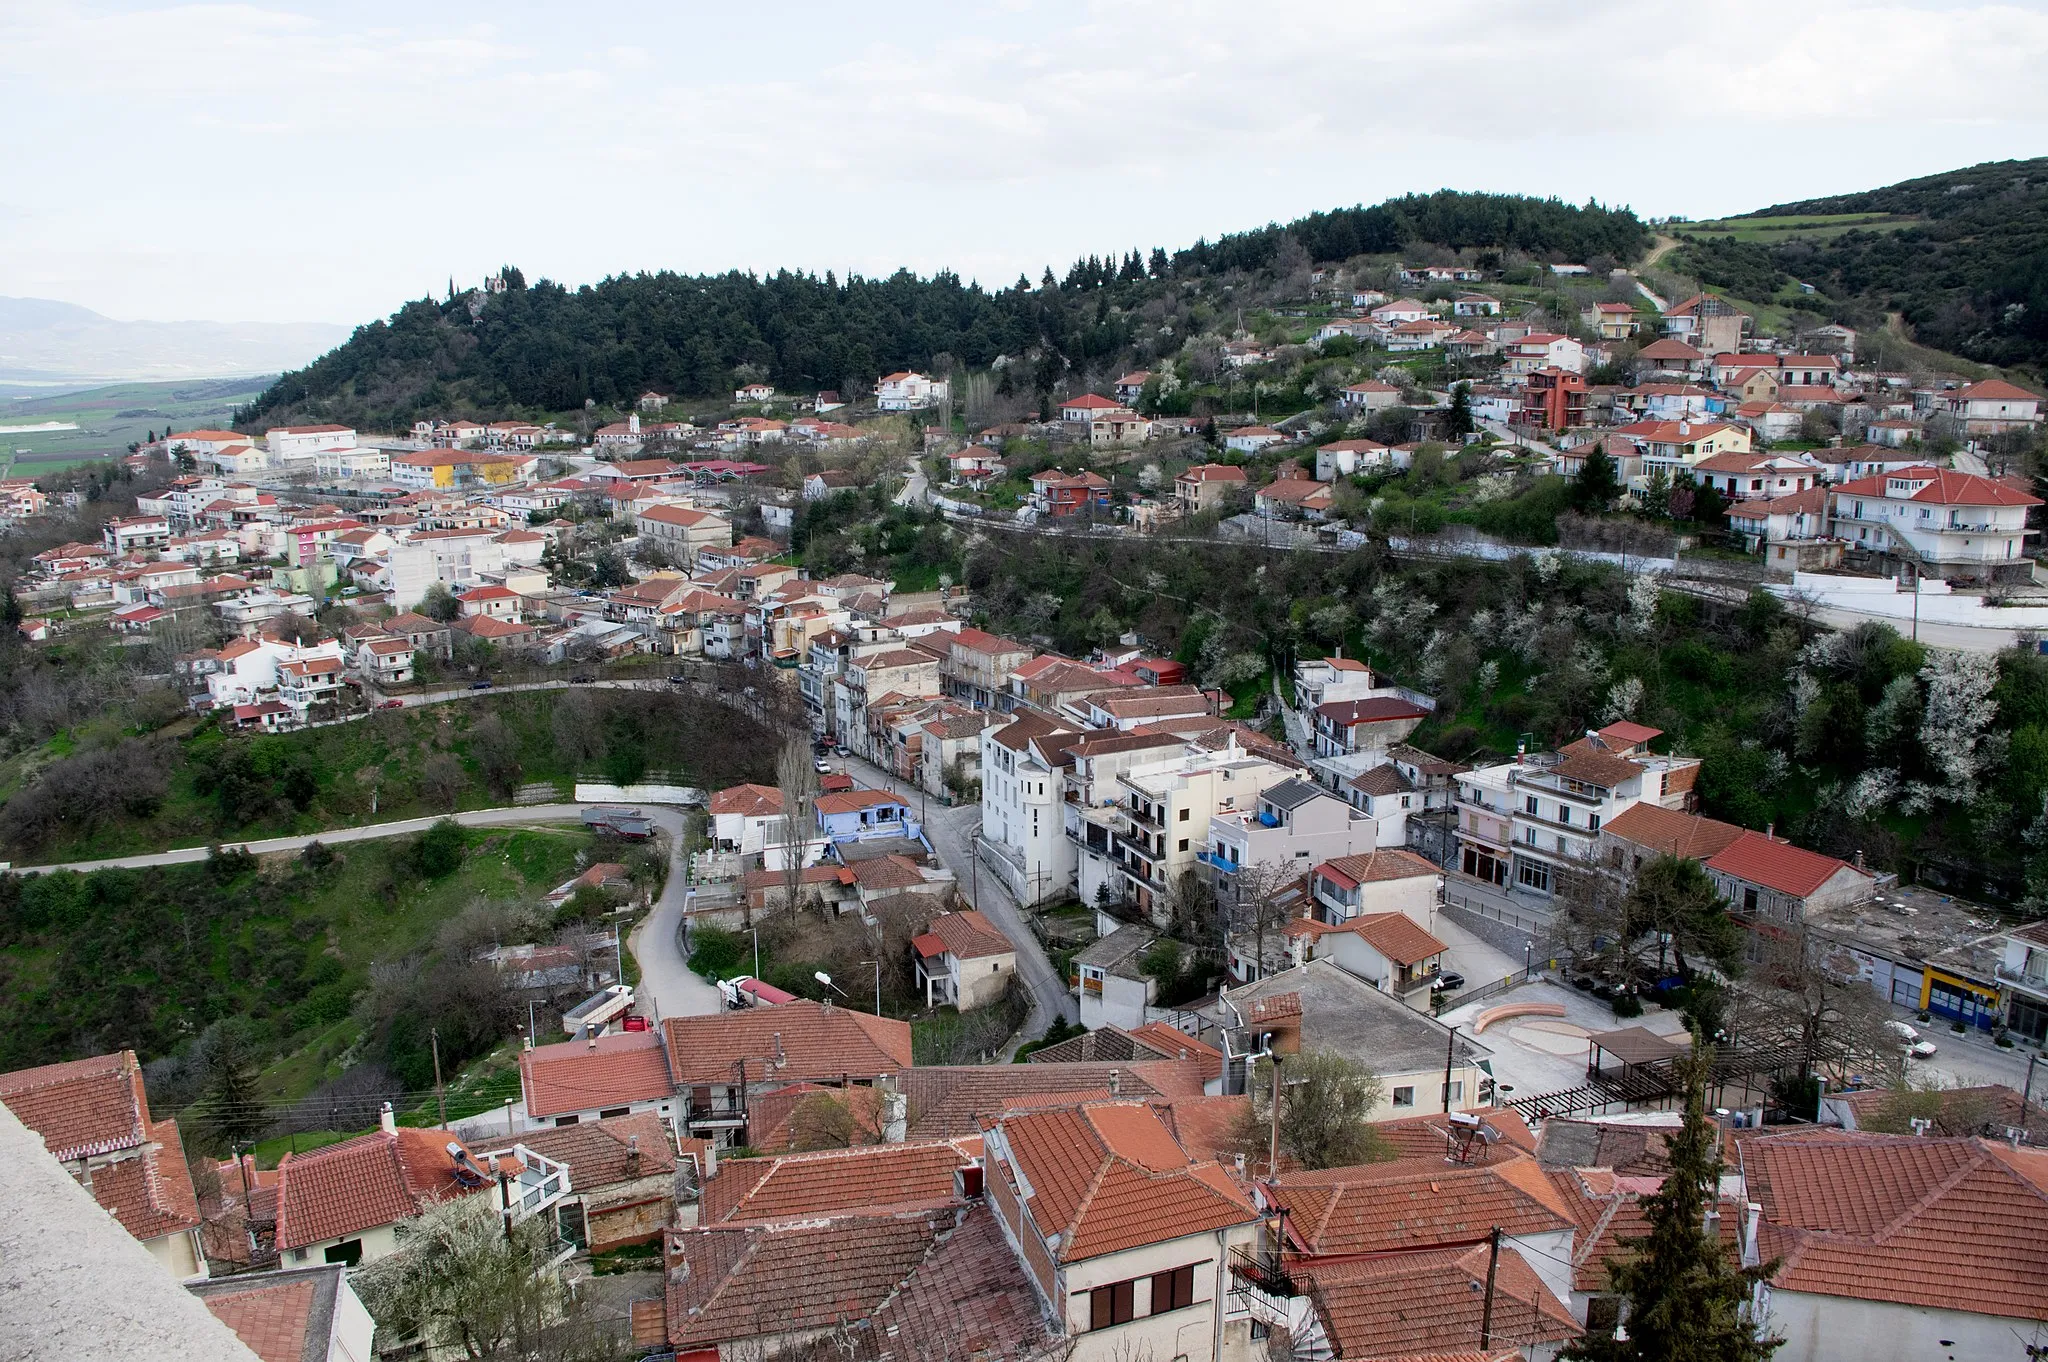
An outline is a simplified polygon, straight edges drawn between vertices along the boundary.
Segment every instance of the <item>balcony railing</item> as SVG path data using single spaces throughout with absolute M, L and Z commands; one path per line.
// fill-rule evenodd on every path
M 2014 985 L 2040 996 L 2048 997 L 2048 976 L 2011 970 L 2002 964 L 1995 967 L 1994 973 L 1997 981 Z
M 688 1111 L 688 1121 L 694 1125 L 743 1124 L 747 1118 L 747 1111 L 744 1105 L 732 1098 L 707 1102 L 691 1102 Z

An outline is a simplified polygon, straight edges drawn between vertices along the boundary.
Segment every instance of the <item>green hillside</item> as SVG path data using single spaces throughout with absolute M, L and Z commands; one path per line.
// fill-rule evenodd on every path
M 1684 245 L 1670 258 L 1670 266 L 1744 298 L 1766 301 L 1784 296 L 1805 312 L 1875 330 L 1896 313 L 1921 344 L 1986 364 L 2048 372 L 2048 158 L 1985 164 L 1866 191 L 1779 205 L 1716 222 L 1673 226 Z
M 227 426 L 237 408 L 254 400 L 272 381 L 266 377 L 245 379 L 126 383 L 42 396 L 16 388 L 0 399 L 0 461 L 12 465 L 10 476 L 38 476 L 72 464 L 117 456 L 154 431 Z M 54 422 L 74 429 L 47 431 L 8 429 Z

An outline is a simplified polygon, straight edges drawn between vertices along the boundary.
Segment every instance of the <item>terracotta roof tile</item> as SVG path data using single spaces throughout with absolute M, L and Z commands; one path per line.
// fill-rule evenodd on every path
M 148 1114 L 140 1066 L 133 1051 L 127 1051 L 0 1074 L 0 1099 L 20 1121 L 41 1135 L 51 1154 L 63 1162 L 137 1147 L 146 1142 Z
M 1314 872 L 1349 886 L 1440 874 L 1440 868 L 1413 852 L 1398 848 L 1387 848 L 1368 853 L 1334 858 L 1319 864 Z
M 1258 1212 L 1245 1195 L 1214 1163 L 1191 1160 L 1153 1108 L 1136 1103 L 1120 1102 L 1012 1116 L 1000 1124 L 1007 1157 L 1032 1191 L 1027 1200 L 1033 1220 L 1048 1238 L 1058 1233 L 1057 1258 L 1071 1262 L 1255 1220 Z
M 713 816 L 735 814 L 750 816 L 779 815 L 782 809 L 782 797 L 779 789 L 757 784 L 742 784 L 713 793 L 709 805 L 709 811 Z
M 1122 1098 L 1169 1101 L 1201 1096 L 1209 1067 L 1198 1060 L 1123 1061 L 981 1066 L 934 1066 L 913 1068 L 899 1077 L 909 1104 L 911 1138 L 955 1137 L 979 1133 L 984 1121 L 999 1116 L 1017 1099 L 1038 1098 L 1058 1103 L 1091 1101 L 1112 1091 Z
M 598 1037 L 594 1046 L 587 1040 L 573 1040 L 535 1047 L 520 1054 L 520 1071 L 528 1115 L 536 1118 L 670 1097 L 674 1091 L 660 1035 L 651 1031 Z
M 884 1207 L 899 1209 L 933 1209 L 955 1203 L 960 1195 L 955 1174 L 977 1162 L 956 1141 L 881 1145 L 759 1158 L 721 1160 L 719 1174 L 705 1184 L 700 1208 L 701 1224 L 777 1222 L 858 1213 Z
M 373 1133 L 313 1151 L 285 1155 L 278 1167 L 276 1244 L 280 1251 L 308 1246 L 412 1217 L 428 1202 L 480 1190 L 482 1183 L 467 1188 L 455 1175 L 455 1165 L 445 1146 L 461 1143 L 443 1131 L 402 1128 L 395 1133 Z
M 1355 934 L 1396 965 L 1411 966 L 1442 954 L 1449 947 L 1402 912 L 1386 912 L 1362 915 L 1344 924 L 1344 929 Z
M 1463 1346 L 1480 1347 L 1490 1252 L 1481 1247 L 1330 1263 L 1311 1263 L 1290 1270 L 1303 1283 L 1337 1357 L 1351 1359 L 1404 1358 Z M 1576 1337 L 1581 1330 L 1564 1304 L 1555 1298 L 1520 1253 L 1512 1250 L 1500 1253 L 1493 1283 L 1492 1326 L 1496 1339 L 1513 1339 L 1517 1345 L 1556 1343 Z
M 1784 1258 L 1773 1288 L 2033 1320 L 2048 1320 L 2048 1262 L 2038 1250 L 2048 1239 L 2048 1153 L 1971 1139 L 1845 1134 L 1796 1140 L 1765 1137 L 1741 1143 L 1742 1166 L 1772 1234 L 1768 1244 Z
M 674 1082 L 679 1086 L 697 1083 L 730 1083 L 740 1062 L 751 1081 L 856 1078 L 869 1078 L 910 1068 L 912 1061 L 908 1023 L 802 1000 L 772 1008 L 707 1016 L 665 1018 L 663 1024 Z
M 194 1185 L 175 1121 L 154 1122 L 149 1133 L 155 1147 L 91 1170 L 91 1190 L 95 1200 L 140 1242 L 202 1227 L 202 1219 Z
M 1602 829 L 1617 838 L 1649 849 L 1658 854 L 1701 860 L 1714 856 L 1743 834 L 1745 830 L 1735 825 L 1642 802 L 1633 805 L 1604 824 Z
M 544 1156 L 568 1165 L 572 1185 L 579 1194 L 640 1178 L 673 1174 L 677 1161 L 672 1137 L 662 1119 L 652 1111 L 579 1123 L 573 1126 L 529 1130 L 518 1135 L 518 1142 Z
M 1290 1211 L 1291 1229 L 1307 1252 L 1319 1255 L 1372 1252 L 1470 1242 L 1484 1237 L 1495 1224 L 1513 1236 L 1571 1228 L 1575 1223 L 1567 1203 L 1548 1183 L 1535 1159 L 1522 1157 L 1463 1167 L 1418 1168 L 1405 1162 L 1282 1174 L 1273 1185 L 1272 1196 Z
M 1708 869 L 1802 899 L 1813 893 L 1837 873 L 1852 867 L 1837 859 L 1790 845 L 1756 832 L 1746 830 L 1705 862 Z
M 315 1328 L 316 1313 L 332 1321 L 332 1301 L 322 1299 L 338 1293 L 333 1286 L 323 1293 L 320 1269 L 265 1274 L 227 1282 L 203 1284 L 197 1292 L 213 1315 L 227 1325 L 262 1362 L 326 1362 L 332 1342 L 329 1332 Z M 326 1269 L 327 1275 L 338 1275 L 338 1269 Z
M 972 959 L 1014 953 L 1016 946 L 979 911 L 971 909 L 942 915 L 931 922 L 928 930 L 943 942 L 947 952 L 960 959 Z

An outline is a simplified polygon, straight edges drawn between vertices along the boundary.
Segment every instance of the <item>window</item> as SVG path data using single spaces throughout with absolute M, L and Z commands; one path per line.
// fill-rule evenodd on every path
M 1744 911 L 1754 913 L 1758 906 L 1759 896 L 1756 888 L 1745 888 L 1743 897 Z
M 1563 824 L 1569 825 L 1571 821 L 1571 810 L 1569 806 L 1560 802 L 1558 806 L 1558 821 Z
M 1189 808 L 1183 808 L 1178 811 L 1178 821 L 1189 821 L 1190 812 Z
M 1194 1303 L 1194 1267 L 1189 1265 L 1153 1275 L 1150 1314 L 1155 1316 L 1177 1309 L 1186 1308 Z
M 1531 815 L 1537 815 L 1539 812 L 1539 801 L 1535 795 L 1525 796 L 1525 812 Z
M 1413 1107 L 1415 1103 L 1415 1088 L 1411 1085 L 1392 1088 L 1391 1103 L 1395 1108 Z
M 1135 1281 L 1125 1281 L 1095 1288 L 1090 1293 L 1090 1330 L 1100 1329 L 1128 1322 L 1135 1318 Z
M 1589 815 L 1589 831 L 1597 833 L 1601 825 L 1601 816 L 1596 813 Z
M 1543 892 L 1548 892 L 1550 885 L 1549 867 L 1539 862 L 1523 860 L 1517 864 L 1517 880 L 1523 886 Z
M 1453 1080 L 1450 1084 L 1449 1099 L 1452 1104 L 1463 1102 L 1463 1085 L 1462 1080 Z
M 1178 839 L 1177 848 L 1179 852 L 1184 853 L 1189 850 L 1190 842 L 1187 838 Z
M 352 1267 L 360 1263 L 363 1251 L 363 1243 L 359 1238 L 340 1242 L 330 1246 L 325 1251 L 323 1260 L 327 1263 L 341 1263 Z

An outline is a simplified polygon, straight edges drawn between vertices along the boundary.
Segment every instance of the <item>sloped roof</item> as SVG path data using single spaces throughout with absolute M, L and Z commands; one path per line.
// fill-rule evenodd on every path
M 1443 953 L 1449 947 L 1402 912 L 1387 912 L 1362 915 L 1346 923 L 1344 929 L 1356 935 L 1396 965 L 1413 966 Z
M 1442 1112 L 1373 1123 L 1373 1130 L 1398 1158 L 1442 1162 L 1452 1130 Z M 1534 1154 L 1539 1142 L 1524 1120 L 1512 1107 L 1469 1108 L 1467 1114 L 1475 1116 L 1494 1131 L 1502 1156 L 1511 1153 Z
M 222 1323 L 226 1324 L 262 1362 L 327 1362 L 333 1342 L 334 1315 L 345 1270 L 342 1264 L 323 1265 L 190 1283 L 188 1287 Z
M 1289 1211 L 1290 1230 L 1304 1251 L 1317 1255 L 1361 1253 L 1468 1243 L 1485 1237 L 1493 1226 L 1518 1236 L 1572 1228 L 1575 1224 L 1568 1204 L 1532 1157 L 1520 1156 L 1477 1165 L 1418 1168 L 1414 1163 L 1401 1162 L 1283 1173 L 1270 1184 L 1272 1196 Z
M 579 1123 L 573 1126 L 541 1128 L 520 1133 L 518 1142 L 544 1156 L 568 1165 L 573 1186 L 580 1194 L 639 1178 L 670 1175 L 676 1167 L 675 1147 L 665 1124 L 655 1112 L 644 1112 Z
M 930 1066 L 911 1069 L 899 1077 L 910 1108 L 911 1138 L 947 1138 L 979 1133 L 983 1119 L 997 1117 L 1024 1099 L 1068 1105 L 1111 1095 L 1144 1100 L 1201 1096 L 1205 1080 L 1213 1075 L 1201 1060 L 1125 1061 L 979 1066 Z
M 713 815 L 771 816 L 781 814 L 783 802 L 780 790 L 774 787 L 748 783 L 734 786 L 715 792 L 709 802 L 709 812 Z
M 742 1061 L 750 1081 L 853 1077 L 869 1078 L 910 1068 L 912 1061 L 909 1024 L 803 999 L 771 1008 L 704 1016 L 666 1018 L 663 1023 L 673 1080 L 679 1086 L 694 1083 L 731 1083 Z
M 280 1251 L 303 1247 L 397 1222 L 415 1215 L 428 1202 L 480 1190 L 481 1186 L 466 1188 L 455 1178 L 454 1163 L 445 1146 L 460 1143 L 446 1131 L 403 1128 L 394 1133 L 376 1132 L 313 1151 L 285 1155 L 278 1167 L 276 1245 Z
M 780 1225 L 706 1226 L 670 1232 L 667 1242 L 666 1323 L 669 1343 L 680 1349 L 852 1324 L 873 1316 L 957 1223 L 957 1212 L 949 1208 L 894 1215 L 843 1218 Z
M 1697 815 L 1666 809 L 1648 802 L 1638 802 L 1606 822 L 1602 828 L 1617 838 L 1648 848 L 1661 855 L 1703 860 L 1718 854 L 1746 831 L 1738 826 Z
M 537 1046 L 520 1054 L 520 1068 L 528 1115 L 542 1117 L 664 1098 L 674 1093 L 660 1034 L 653 1032 L 630 1032 L 596 1038 L 595 1045 L 582 1039 Z
M 1972 384 L 1955 395 L 1963 400 L 1978 400 L 2039 401 L 2039 395 L 2002 379 L 1991 379 Z
M 110 1054 L 0 1074 L 0 1099 L 22 1123 L 39 1134 L 54 1157 L 66 1162 L 138 1147 L 149 1140 L 147 1104 L 139 1062 L 131 1049 Z
M 1316 707 L 1316 715 L 1339 727 L 1348 727 L 1360 724 L 1426 718 L 1429 712 L 1399 696 L 1383 696 L 1360 699 L 1326 702 Z
M 703 1186 L 699 1223 L 763 1223 L 813 1219 L 879 1209 L 933 1209 L 955 1203 L 959 1195 L 955 1174 L 976 1161 L 956 1140 L 881 1145 L 759 1158 L 720 1160 L 719 1173 Z
M 1889 481 L 1903 479 L 1927 484 L 1905 498 L 1912 501 L 1946 505 L 2031 506 L 2042 504 L 2041 500 L 1994 479 L 1947 469 L 1920 466 L 1901 469 L 1839 484 L 1834 490 L 1837 495 L 1861 495 L 1899 499 L 1887 490 Z
M 1316 872 L 1344 884 L 1348 887 L 1421 876 L 1438 876 L 1440 868 L 1413 852 L 1400 848 L 1384 848 L 1367 853 L 1335 858 L 1316 865 Z
M 1740 835 L 1706 861 L 1707 869 L 1802 899 L 1813 893 L 1841 870 L 1851 869 L 1846 862 L 1744 829 Z
M 980 911 L 971 909 L 941 915 L 932 921 L 927 930 L 942 942 L 947 952 L 960 959 L 974 959 L 1014 953 L 1016 946 Z
M 1337 1357 L 1349 1359 L 1415 1358 L 1466 1346 L 1479 1350 L 1491 1276 L 1491 1325 L 1496 1340 L 1511 1340 L 1518 1346 L 1560 1342 L 1578 1336 L 1581 1327 L 1517 1250 L 1502 1251 L 1494 1271 L 1489 1275 L 1489 1249 L 1483 1246 L 1333 1263 L 1308 1262 L 1289 1270 L 1305 1287 Z
M 1001 1127 L 1010 1158 L 1032 1192 L 1025 1200 L 1041 1233 L 1060 1236 L 1055 1253 L 1060 1262 L 1073 1262 L 1183 1236 L 1251 1222 L 1258 1213 L 1248 1198 L 1214 1162 L 1191 1160 L 1152 1108 L 1137 1103 L 1119 1102 L 1029 1113 L 1004 1119 Z
M 1840 1133 L 1797 1139 L 1765 1137 L 1743 1142 L 1739 1151 L 1751 1196 L 1763 1206 L 1765 1255 L 1783 1257 L 1773 1288 L 2023 1319 L 2048 1320 L 2048 1259 L 2039 1250 L 2048 1239 L 2048 1151 L 2011 1148 L 1982 1140 Z

